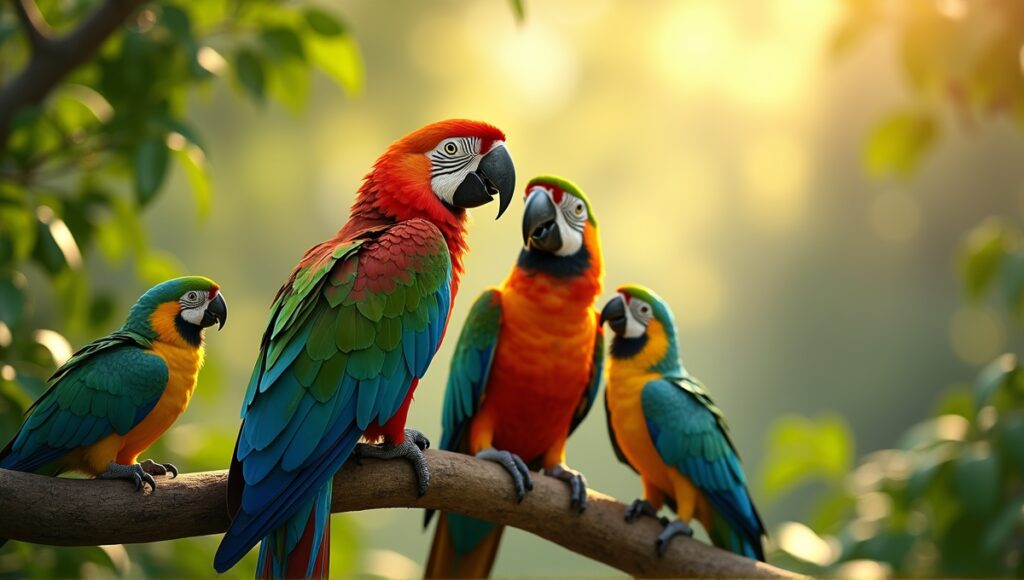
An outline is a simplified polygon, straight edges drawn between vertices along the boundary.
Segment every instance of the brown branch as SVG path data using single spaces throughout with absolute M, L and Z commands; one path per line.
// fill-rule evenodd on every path
M 28 38 L 30 46 L 34 52 L 42 49 L 42 45 L 50 41 L 50 30 L 38 8 L 32 0 L 12 0 L 16 14 L 23 29 Z
M 92 57 L 106 39 L 116 31 L 144 0 L 107 0 L 65 37 L 51 37 L 44 20 L 32 0 L 12 0 L 32 49 L 29 60 L 24 68 L 0 89 L 0 154 L 4 152 L 10 131 L 10 125 L 18 111 L 25 107 L 42 102 L 52 89 L 69 73 Z
M 636 576 L 737 577 L 796 577 L 791 572 L 738 556 L 689 538 L 675 537 L 663 559 L 655 556 L 654 545 L 662 526 L 650 517 L 631 524 L 624 523 L 624 506 L 611 498 L 591 490 L 588 509 L 581 516 L 570 513 L 568 485 L 546 476 L 535 476 L 535 486 L 521 505 L 516 503 L 507 474 L 496 464 L 457 454 L 430 450 L 427 454 L 431 476 L 429 492 L 422 498 L 416 498 L 413 472 L 406 462 L 366 460 L 363 466 L 348 464 L 335 478 L 333 512 L 402 507 L 449 510 L 523 529 L 570 550 Z M 227 526 L 225 471 L 184 474 L 175 479 L 158 478 L 158 493 L 134 493 L 126 482 L 51 478 L 0 469 L 0 529 L 9 539 L 53 545 L 86 545 L 151 542 L 224 532 Z

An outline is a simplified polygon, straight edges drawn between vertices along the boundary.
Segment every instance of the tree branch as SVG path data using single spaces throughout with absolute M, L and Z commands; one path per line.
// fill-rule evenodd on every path
M 10 125 L 18 111 L 25 107 L 42 102 L 52 89 L 69 73 L 92 57 L 105 40 L 119 28 L 144 0 L 107 0 L 69 34 L 60 38 L 50 37 L 44 20 L 32 0 L 12 0 L 32 49 L 27 65 L 0 89 L 0 155 L 5 150 L 10 132 Z
M 16 14 L 34 52 L 41 50 L 44 44 L 49 42 L 50 30 L 38 8 L 32 0 L 12 0 Z
M 413 470 L 405 462 L 366 460 L 363 466 L 348 463 L 335 478 L 333 512 L 402 507 L 448 510 L 522 529 L 634 576 L 719 577 L 796 577 L 793 573 L 729 553 L 690 538 L 676 537 L 663 558 L 655 556 L 655 540 L 662 526 L 650 517 L 628 524 L 624 520 L 624 506 L 609 497 L 591 490 L 588 509 L 580 516 L 569 511 L 569 488 L 564 483 L 545 476 L 535 476 L 535 486 L 521 505 L 516 503 L 508 475 L 498 465 L 462 455 L 430 450 L 427 454 L 431 476 L 429 492 L 422 498 L 416 498 Z M 0 529 L 9 539 L 53 545 L 87 545 L 150 542 L 225 532 L 227 525 L 225 471 L 184 474 L 175 479 L 158 478 L 158 493 L 133 493 L 126 482 L 51 478 L 0 469 Z

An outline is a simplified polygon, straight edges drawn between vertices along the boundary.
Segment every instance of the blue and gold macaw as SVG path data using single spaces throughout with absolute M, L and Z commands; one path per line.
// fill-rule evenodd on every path
M 714 545 L 748 557 L 764 561 L 762 541 L 764 526 L 750 497 L 737 453 L 730 439 L 724 417 L 698 381 L 686 372 L 680 359 L 673 315 L 662 299 L 647 288 L 633 285 L 619 288 L 615 297 L 602 309 L 601 320 L 608 323 L 615 335 L 611 343 L 606 401 L 609 432 L 617 457 L 641 475 L 645 499 L 637 499 L 627 508 L 626 519 L 632 521 L 641 515 L 657 516 L 657 512 L 666 503 L 676 512 L 678 519 L 668 524 L 656 541 L 657 554 L 662 555 L 674 535 L 693 535 L 688 522 L 696 517 L 708 532 Z

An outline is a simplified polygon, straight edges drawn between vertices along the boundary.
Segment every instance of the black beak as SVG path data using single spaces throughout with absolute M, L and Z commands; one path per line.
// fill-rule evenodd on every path
M 551 253 L 557 252 L 562 246 L 560 231 L 556 220 L 557 208 L 547 193 L 536 189 L 528 198 L 523 219 L 522 230 L 524 244 L 528 247 Z
M 626 329 L 627 322 L 625 309 L 626 307 L 625 301 L 621 295 L 617 295 L 606 304 L 602 310 L 600 317 L 600 324 L 608 323 L 611 329 L 618 335 L 623 335 Z
M 474 208 L 490 202 L 497 195 L 499 199 L 499 210 L 496 219 L 501 217 L 511 203 L 515 186 L 515 170 L 511 157 L 503 143 L 494 148 L 482 158 L 476 171 L 468 174 L 456 190 L 452 199 L 452 204 L 461 208 Z
M 218 330 L 222 329 L 227 319 L 227 307 L 223 294 L 218 292 L 217 296 L 207 306 L 201 324 L 203 328 L 209 327 L 219 322 Z

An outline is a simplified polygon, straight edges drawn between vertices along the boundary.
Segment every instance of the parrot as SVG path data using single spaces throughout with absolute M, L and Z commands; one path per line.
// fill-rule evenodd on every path
M 666 502 L 679 518 L 669 523 L 656 540 L 656 552 L 661 557 L 673 536 L 694 534 L 688 522 L 696 516 L 716 546 L 764 562 L 762 539 L 766 530 L 749 494 L 737 451 L 731 440 L 723 413 L 713 402 L 703 385 L 685 370 L 680 359 L 674 316 L 665 302 L 650 289 L 634 284 L 617 288 L 617 295 L 602 308 L 601 323 L 608 323 L 614 334 L 611 342 L 605 398 L 608 431 L 616 457 L 640 475 L 645 498 L 633 501 L 626 510 L 625 519 L 629 523 L 644 515 L 654 517 Z
M 102 479 L 123 479 L 133 483 L 137 492 L 147 485 L 156 492 L 155 475 L 178 475 L 176 466 L 137 458 L 183 414 L 193 393 L 204 358 L 204 329 L 218 323 L 221 329 L 227 320 L 227 305 L 219 286 L 207 277 L 191 276 L 167 280 L 147 290 L 130 309 L 126 322 L 118 330 L 79 349 L 51 375 L 49 388 L 33 403 L 21 428 L 0 452 L 0 468 L 47 475 L 75 472 Z
M 243 403 L 241 424 L 229 470 L 228 507 L 232 520 L 215 554 L 214 569 L 225 572 L 261 541 L 256 573 L 263 577 L 329 577 L 329 523 L 333 476 L 349 457 L 404 458 L 415 468 L 420 496 L 428 490 L 429 474 L 422 451 L 430 442 L 421 432 L 404 428 L 411 400 L 444 335 L 463 270 L 463 257 L 468 248 L 466 237 L 467 210 L 499 199 L 499 219 L 512 200 L 516 174 L 502 131 L 484 122 L 456 119 L 431 123 L 393 142 L 377 160 L 359 188 L 345 225 L 331 238 L 309 249 L 277 293 Z
M 532 487 L 531 469 L 543 468 L 546 473 L 570 485 L 570 510 L 581 513 L 587 506 L 586 478 L 566 465 L 566 440 L 590 411 L 598 393 L 604 353 L 603 333 L 594 301 L 602 291 L 603 266 L 596 219 L 588 197 L 575 184 L 556 176 L 540 176 L 528 182 L 522 228 L 524 245 L 513 268 L 501 286 L 484 291 L 473 305 L 459 337 L 450 368 L 443 409 L 441 448 L 498 463 L 510 474 L 519 502 Z M 504 527 L 451 512 L 439 516 L 426 570 L 426 577 L 487 577 L 491 572 Z M 427 511 L 424 526 L 428 526 L 433 512 Z

